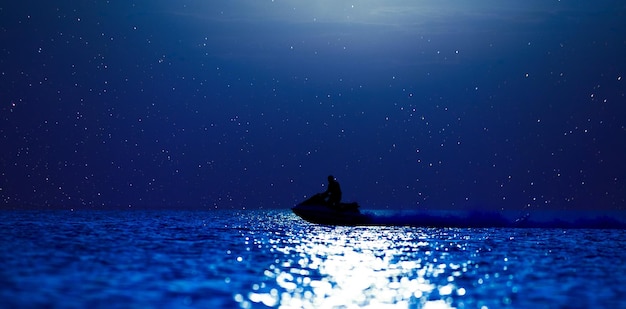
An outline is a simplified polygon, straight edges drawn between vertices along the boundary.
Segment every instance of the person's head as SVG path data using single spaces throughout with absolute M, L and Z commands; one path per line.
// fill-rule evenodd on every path
M 335 180 L 334 176 L 330 175 L 329 175 L 327 179 L 328 179 L 329 182 L 333 182 Z

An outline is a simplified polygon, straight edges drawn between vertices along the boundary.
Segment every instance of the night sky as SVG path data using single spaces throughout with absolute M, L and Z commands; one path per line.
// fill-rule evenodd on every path
M 344 200 L 358 201 L 364 209 L 473 209 L 626 210 L 626 4 L 622 1 L 474 1 L 378 0 L 346 1 L 247 0 L 39 1 L 25 0 L 0 3 L 0 208 L 99 209 L 256 209 L 289 208 L 310 194 L 323 191 L 327 174 L 334 174 L 342 185 Z

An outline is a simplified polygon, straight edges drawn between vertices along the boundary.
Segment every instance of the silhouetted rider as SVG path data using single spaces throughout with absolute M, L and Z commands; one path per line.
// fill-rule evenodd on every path
M 322 195 L 329 205 L 333 207 L 338 207 L 340 203 L 342 194 L 339 183 L 336 180 L 333 175 L 329 175 L 328 178 L 328 185 L 327 189 Z

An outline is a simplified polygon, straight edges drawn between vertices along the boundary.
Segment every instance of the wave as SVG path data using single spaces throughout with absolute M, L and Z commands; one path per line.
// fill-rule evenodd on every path
M 577 211 L 567 212 L 544 212 L 540 211 L 514 214 L 502 212 L 476 211 L 420 211 L 400 212 L 380 211 L 365 212 L 369 217 L 369 221 L 372 225 L 399 226 L 442 227 L 487 228 L 498 228 L 502 227 L 517 228 L 572 228 L 605 229 L 626 229 L 626 219 L 619 215 Z

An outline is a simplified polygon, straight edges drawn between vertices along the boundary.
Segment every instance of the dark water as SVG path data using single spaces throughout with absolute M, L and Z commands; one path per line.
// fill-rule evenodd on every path
M 1 307 L 93 308 L 104 307 L 142 308 L 146 307 L 189 308 L 255 308 L 270 307 L 293 308 L 328 308 L 332 307 L 467 308 L 555 308 L 626 307 L 626 263 L 626 231 L 618 229 L 551 229 L 375 227 L 337 227 L 313 225 L 302 221 L 288 211 L 210 212 L 160 211 L 34 212 L 0 212 L 0 291 Z

